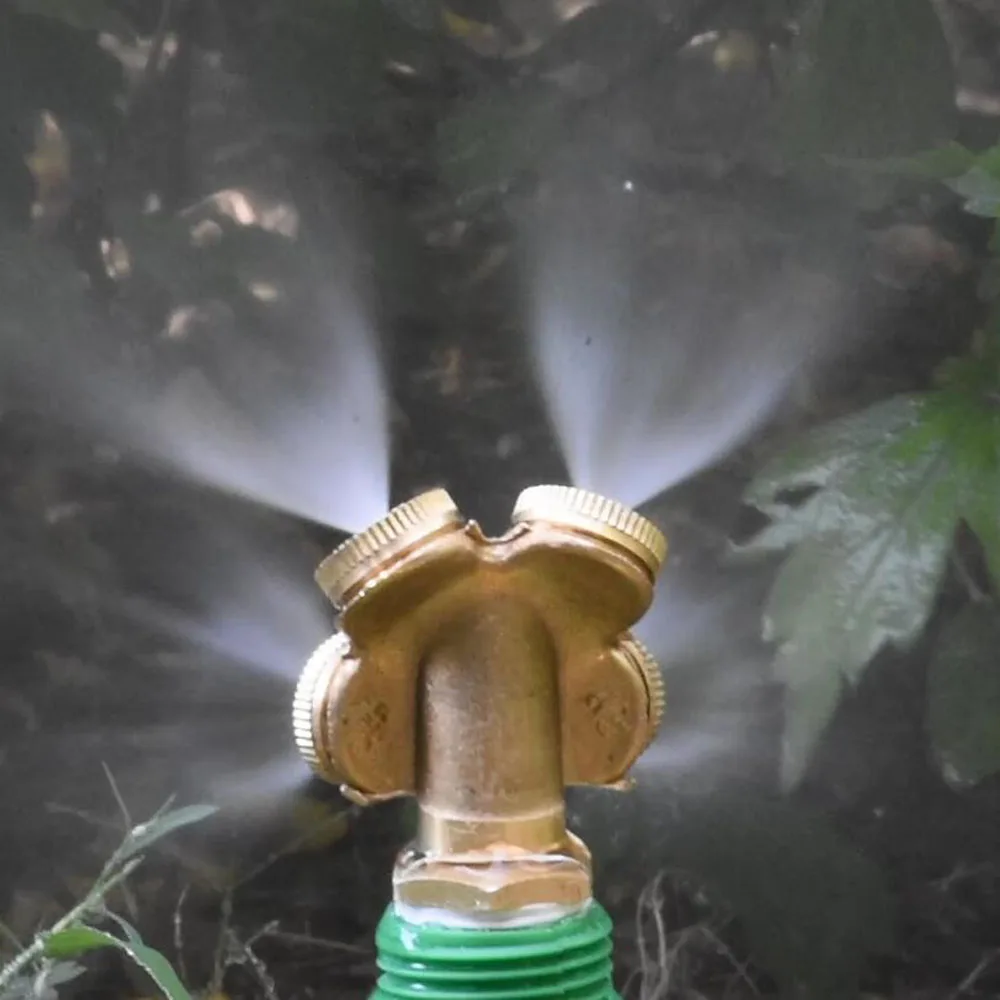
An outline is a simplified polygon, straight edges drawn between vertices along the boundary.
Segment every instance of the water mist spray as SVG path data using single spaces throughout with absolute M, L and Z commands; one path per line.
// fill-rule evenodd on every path
M 304 669 L 294 700 L 294 726 L 299 749 L 317 773 L 362 804 L 413 794 L 420 810 L 417 838 L 398 858 L 393 875 L 393 900 L 377 931 L 379 976 L 375 1000 L 461 998 L 614 1000 L 609 917 L 593 897 L 590 852 L 565 826 L 564 788 L 569 784 L 628 788 L 627 771 L 654 738 L 664 708 L 660 668 L 628 631 L 648 609 L 666 550 L 665 538 L 652 523 L 612 500 L 561 485 L 525 489 L 514 507 L 511 529 L 500 538 L 486 538 L 476 523 L 465 520 L 446 491 L 433 490 L 393 509 L 385 518 L 343 544 L 317 570 L 317 581 L 339 611 L 339 631 L 318 649 Z

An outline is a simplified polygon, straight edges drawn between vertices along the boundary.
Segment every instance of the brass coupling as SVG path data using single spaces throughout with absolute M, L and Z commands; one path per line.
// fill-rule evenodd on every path
M 348 797 L 364 804 L 402 795 L 416 795 L 420 817 L 417 840 L 397 869 L 396 900 L 413 906 L 499 913 L 532 906 L 572 906 L 590 899 L 590 861 L 586 847 L 565 828 L 564 788 L 569 785 L 627 787 L 627 771 L 655 736 L 665 705 L 659 666 L 628 631 L 648 609 L 666 550 L 665 538 L 651 522 L 614 501 L 568 486 L 536 486 L 523 491 L 515 506 L 510 530 L 500 538 L 487 538 L 474 521 L 467 521 L 445 490 L 432 490 L 394 508 L 386 517 L 337 548 L 317 569 L 317 581 L 339 612 L 339 631 L 318 649 L 302 672 L 292 712 L 299 751 L 321 777 L 339 785 Z

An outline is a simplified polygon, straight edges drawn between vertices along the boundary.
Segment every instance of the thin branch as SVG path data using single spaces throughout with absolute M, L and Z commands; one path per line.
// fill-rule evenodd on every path
M 117 125 L 109 141 L 104 181 L 105 190 L 113 189 L 113 176 L 123 150 L 127 147 L 129 131 L 155 82 L 162 63 L 177 0 L 163 0 L 147 58 L 140 75 L 132 89 Z
M 154 33 L 148 56 L 141 75 L 132 92 L 124 117 L 128 119 L 141 103 L 159 71 L 171 25 L 177 0 L 163 0 L 159 18 Z
M 746 963 L 740 961 L 720 937 L 707 925 L 701 925 L 701 932 L 712 941 L 716 948 L 730 963 L 740 979 L 744 982 L 753 994 L 759 995 L 759 990 L 749 975 Z
M 371 955 L 371 951 L 363 947 L 342 942 L 317 938 L 311 935 L 281 930 L 276 923 L 263 927 L 250 941 L 263 937 L 279 941 L 286 944 L 303 946 L 367 957 Z
M 251 869 L 234 884 L 233 889 L 241 888 L 254 880 L 273 865 L 287 856 L 295 853 L 313 839 L 316 835 L 316 827 L 310 827 L 301 834 L 293 838 L 288 842 L 275 850 L 261 861 L 258 865 Z M 331 818 L 338 819 L 342 816 L 348 821 L 360 813 L 360 807 L 351 807 Z
M 110 786 L 116 802 L 124 820 L 126 832 L 130 831 L 134 825 L 131 817 L 112 772 L 106 762 L 102 761 L 101 765 Z
M 24 945 L 13 931 L 4 923 L 0 920 L 0 936 L 4 937 L 14 948 L 17 952 L 23 950 Z
M 231 931 L 229 935 L 232 946 L 243 956 L 244 963 L 249 965 L 261 986 L 267 1000 L 279 1000 L 274 980 L 270 975 L 265 964 L 253 951 L 248 942 L 240 941 Z
M 233 903 L 232 890 L 227 890 L 222 895 L 220 902 L 220 922 L 213 959 L 213 970 L 209 993 L 211 995 L 221 992 L 224 977 L 227 966 L 226 957 L 226 945 L 230 929 Z
M 49 931 L 37 935 L 33 943 L 0 970 L 0 992 L 25 968 L 43 956 L 49 938 L 67 929 L 94 910 L 99 908 L 102 901 L 114 888 L 126 880 L 141 863 L 142 857 L 131 859 L 117 872 L 106 878 L 99 878 L 82 900 L 55 923 Z
M 273 920 L 264 925 L 250 936 L 245 943 L 249 946 L 253 946 L 260 938 L 268 936 L 279 927 L 279 920 Z
M 166 841 L 157 841 L 149 846 L 149 851 L 156 851 L 176 862 L 197 876 L 214 891 L 221 892 L 224 887 L 208 864 L 204 863 L 197 857 Z M 116 824 L 87 811 L 55 802 L 47 802 L 44 807 L 51 813 L 70 815 L 83 821 L 99 829 L 120 833 Z M 167 801 L 148 822 L 154 822 L 169 808 L 176 797 L 171 796 Z
M 955 1000 L 973 987 L 990 965 L 1000 957 L 1000 947 L 985 953 L 977 964 L 948 997 L 948 1000 Z
M 183 909 L 190 887 L 190 882 L 186 882 L 179 894 L 172 918 L 173 930 L 173 941 L 177 965 L 182 981 L 187 981 L 187 974 L 184 953 L 183 918 Z

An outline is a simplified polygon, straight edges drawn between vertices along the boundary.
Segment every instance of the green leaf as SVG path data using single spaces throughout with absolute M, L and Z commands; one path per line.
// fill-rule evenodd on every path
M 803 23 L 791 70 L 785 82 L 782 115 L 787 144 L 792 151 L 814 155 L 830 154 L 851 158 L 896 156 L 919 152 L 951 139 L 957 118 L 954 97 L 954 75 L 949 46 L 931 0 L 813 0 Z
M 158 814 L 146 822 L 139 824 L 130 831 L 115 857 L 117 863 L 119 864 L 146 850 L 156 842 L 180 828 L 202 821 L 217 812 L 217 807 L 209 805 L 194 805 Z
M 564 99 L 560 93 L 551 88 L 525 87 L 518 90 L 492 92 L 469 102 L 454 115 L 442 123 L 438 131 L 438 158 L 442 175 L 461 201 L 466 203 L 505 188 L 525 170 L 536 166 L 550 154 L 559 138 Z
M 884 444 L 886 435 L 896 435 L 916 425 L 920 417 L 921 399 L 914 395 L 901 395 L 877 404 L 870 409 L 850 415 L 813 430 L 785 451 L 768 462 L 747 488 L 744 500 L 772 517 L 786 519 L 762 533 L 746 545 L 734 548 L 738 554 L 778 550 L 800 540 L 823 523 L 823 514 L 837 514 L 836 509 L 826 508 L 819 499 L 808 508 L 796 511 L 794 503 L 782 495 L 805 489 L 824 487 L 836 479 L 857 469 L 868 453 Z
M 933 748 L 944 778 L 955 787 L 966 788 L 1000 772 L 1000 609 L 990 603 L 968 606 L 942 630 L 929 665 L 928 684 L 928 719 Z
M 124 941 L 109 933 L 97 930 L 83 925 L 79 925 L 50 935 L 45 940 L 45 954 L 51 957 L 62 958 L 74 957 L 96 949 L 114 947 L 125 954 L 149 975 L 168 1000 L 191 1000 L 191 996 L 179 979 L 167 960 L 159 952 L 136 940 Z
M 982 217 L 993 218 L 1000 216 L 1000 179 L 981 166 L 977 165 L 962 175 L 950 181 L 948 186 L 964 199 L 964 208 L 968 213 Z
M 78 925 L 50 934 L 45 941 L 45 954 L 49 957 L 60 959 L 77 957 L 89 951 L 110 946 L 117 946 L 118 940 L 110 935 L 83 925 Z
M 784 787 L 795 787 L 836 708 L 843 685 L 854 683 L 874 656 L 886 645 L 906 647 L 921 634 L 932 609 L 959 521 L 994 524 L 1000 504 L 1000 413 L 985 400 L 969 396 L 969 379 L 929 396 L 900 396 L 814 432 L 764 469 L 747 490 L 747 500 L 775 519 L 742 552 L 773 552 L 795 546 L 775 579 L 763 616 L 763 636 L 777 645 L 774 675 L 786 684 L 786 721 L 782 766 Z M 797 506 L 783 492 L 808 486 L 816 491 Z
M 54 19 L 80 30 L 104 32 L 130 38 L 134 37 L 134 30 L 127 20 L 103 0 L 13 0 L 13 6 L 21 12 L 26 14 Z

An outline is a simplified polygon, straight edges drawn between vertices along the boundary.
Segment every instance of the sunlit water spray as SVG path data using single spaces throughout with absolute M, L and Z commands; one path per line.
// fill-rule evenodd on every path
M 152 460 L 196 481 L 344 531 L 357 531 L 386 512 L 389 496 L 389 438 L 387 394 L 372 306 L 374 292 L 362 273 L 360 248 L 346 224 L 334 234 L 299 227 L 292 206 L 281 213 L 256 204 L 250 193 L 224 191 L 173 222 L 152 216 L 127 237 L 120 294 L 146 296 L 149 280 L 176 291 L 175 301 L 162 329 L 141 331 L 140 356 L 149 355 L 166 371 L 154 376 L 145 363 L 126 363 L 130 305 L 114 309 L 112 322 L 88 302 L 89 294 L 67 256 L 30 242 L 0 246 L 5 259 L 0 285 L 6 315 L 0 349 L 3 374 L 78 425 L 89 426 L 109 444 Z M 236 308 L 198 289 L 190 273 L 217 268 L 233 254 L 231 279 L 248 301 Z M 164 249 L 177 243 L 175 225 L 191 237 L 176 257 Z M 162 242 L 155 258 L 142 252 Z
M 295 750 L 290 715 L 294 685 L 305 661 L 334 628 L 332 609 L 311 579 L 312 546 L 290 549 L 288 532 L 272 533 L 269 521 L 257 515 L 220 524 L 217 508 L 172 520 L 160 542 L 174 552 L 174 562 L 146 585 L 141 577 L 117 590 L 105 582 L 93 596 L 101 602 L 96 609 L 110 644 L 93 664 L 103 693 L 98 717 L 84 704 L 78 712 L 70 701 L 49 719 L 44 741 L 35 730 L 26 731 L 21 745 L 13 749 L 26 763 L 21 773 L 52 800 L 79 804 L 79 789 L 52 780 L 63 772 L 62 761 L 73 760 L 82 779 L 100 781 L 100 762 L 106 763 L 124 790 L 153 809 L 171 793 L 189 801 L 210 801 L 236 814 L 279 814 L 312 779 L 309 769 Z M 96 654 L 85 646 L 78 653 L 85 666 Z M 138 559 L 159 561 L 155 545 Z
M 651 608 L 634 630 L 638 638 L 651 650 L 663 669 L 667 692 L 668 716 L 657 738 L 637 762 L 633 770 L 640 782 L 682 782 L 692 778 L 705 785 L 727 758 L 739 756 L 751 735 L 748 729 L 756 716 L 747 708 L 760 681 L 759 665 L 754 665 L 750 639 L 756 632 L 752 595 L 746 583 L 712 581 L 709 586 L 685 580 L 678 574 L 660 584 Z
M 211 197 L 175 221 L 152 216 L 121 232 L 127 256 L 114 262 L 120 293 L 109 315 L 92 306 L 90 291 L 67 255 L 29 236 L 0 240 L 0 296 L 4 303 L 0 357 L 1 375 L 71 424 L 92 430 L 111 450 L 130 452 L 192 480 L 345 531 L 357 531 L 386 513 L 389 497 L 388 401 L 364 242 L 349 220 L 332 211 L 301 224 L 291 204 L 264 203 L 255 191 L 233 190 Z M 307 568 L 274 564 L 261 540 L 248 532 L 230 552 L 191 560 L 189 588 L 202 603 L 197 612 L 129 594 L 107 595 L 109 608 L 145 633 L 170 639 L 174 653 L 150 655 L 139 646 L 130 664 L 129 705 L 109 697 L 98 719 L 75 711 L 43 742 L 34 737 L 25 757 L 45 762 L 37 787 L 48 785 L 54 759 L 86 756 L 96 770 L 103 759 L 127 787 L 203 799 L 239 809 L 273 807 L 309 782 L 309 770 L 294 750 L 289 716 L 294 682 L 307 657 L 332 628 L 331 615 Z M 195 288 L 200 267 L 216 267 L 232 258 L 228 284 L 246 299 L 232 311 Z M 147 328 L 150 284 L 171 293 L 172 307 L 161 330 Z M 157 371 L 123 361 L 138 338 L 139 360 L 153 355 Z M 186 557 L 167 552 L 164 569 Z M 224 242 L 236 233 L 233 258 Z M 170 231 L 176 221 L 186 237 Z
M 233 669 L 247 670 L 286 686 L 293 686 L 302 666 L 313 651 L 330 633 L 332 624 L 321 595 L 309 576 L 295 577 L 288 568 L 264 559 L 247 556 L 226 565 L 228 580 L 215 580 L 204 601 L 204 609 L 198 613 L 184 613 L 173 607 L 133 598 L 123 598 L 119 610 L 134 621 L 154 631 L 204 651 L 212 658 L 232 665 Z
M 598 191 L 574 189 L 571 178 L 558 178 L 547 201 L 534 213 L 528 234 L 528 325 L 532 358 L 553 425 L 575 483 L 637 506 L 713 464 L 752 433 L 771 412 L 833 320 L 833 284 L 821 276 L 790 266 L 763 268 L 754 260 L 744 260 L 747 277 L 738 283 L 732 274 L 732 234 L 728 234 L 729 259 L 720 262 L 711 240 L 695 228 L 699 221 L 656 218 L 649 225 L 650 201 L 630 184 Z M 663 230 L 672 247 L 664 249 Z M 654 241 L 649 227 L 662 236 Z
M 333 629 L 332 616 L 322 594 L 296 560 L 287 559 L 271 540 L 231 527 L 227 541 L 206 555 L 212 562 L 211 573 L 192 583 L 191 592 L 200 598 L 198 610 L 183 614 L 176 609 L 125 599 L 120 611 L 178 644 L 180 653 L 172 666 L 182 695 L 171 716 L 180 727 L 188 726 L 199 760 L 197 789 L 213 801 L 236 808 L 268 808 L 309 782 L 309 771 L 294 749 L 289 713 L 295 683 L 305 661 Z
M 138 426 L 137 443 L 178 470 L 202 481 L 311 520 L 350 531 L 358 531 L 386 512 L 389 498 L 389 449 L 386 393 L 375 332 L 355 296 L 345 289 L 321 291 L 304 335 L 313 346 L 305 371 L 298 372 L 294 388 L 249 400 L 242 412 L 230 405 L 196 372 L 177 384 Z

